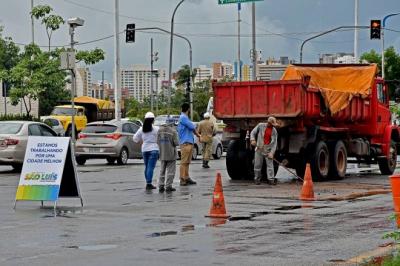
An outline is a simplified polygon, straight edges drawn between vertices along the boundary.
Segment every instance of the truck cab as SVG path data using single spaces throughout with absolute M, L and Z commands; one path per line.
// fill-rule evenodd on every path
M 51 117 L 58 118 L 56 119 L 60 120 L 64 128 L 66 136 L 70 136 L 72 132 L 72 116 L 74 113 L 75 127 L 76 131 L 79 132 L 86 126 L 88 120 L 85 114 L 85 108 L 82 106 L 77 106 L 76 104 L 74 110 L 71 105 L 58 105 L 60 106 L 55 106 L 51 114 Z

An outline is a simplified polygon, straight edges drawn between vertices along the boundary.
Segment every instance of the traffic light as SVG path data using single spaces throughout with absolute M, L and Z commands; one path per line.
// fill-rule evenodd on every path
M 381 20 L 371 20 L 370 29 L 370 39 L 381 39 Z
M 135 24 L 127 24 L 126 29 L 126 43 L 134 43 L 135 41 Z

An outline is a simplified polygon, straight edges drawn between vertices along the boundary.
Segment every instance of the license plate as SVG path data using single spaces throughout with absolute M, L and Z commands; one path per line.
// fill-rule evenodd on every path
M 100 148 L 89 148 L 89 152 L 92 153 L 97 153 L 101 152 Z

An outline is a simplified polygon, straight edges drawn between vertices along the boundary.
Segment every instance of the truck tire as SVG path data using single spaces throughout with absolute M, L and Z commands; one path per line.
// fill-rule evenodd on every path
M 311 159 L 311 171 L 313 180 L 318 181 L 326 180 L 328 178 L 329 174 L 329 166 L 330 162 L 329 157 L 329 150 L 327 144 L 323 141 L 319 141 L 315 147 Z
M 389 160 L 388 158 L 378 159 L 378 163 L 380 171 L 382 175 L 392 175 L 395 170 L 397 162 L 397 152 L 396 145 L 395 145 L 392 143 L 390 147 L 390 151 Z
M 345 177 L 347 166 L 347 150 L 343 142 L 343 141 L 340 140 L 334 143 L 333 143 L 330 156 L 330 164 L 329 177 L 337 179 L 342 179 Z
M 232 140 L 229 144 L 226 157 L 226 165 L 228 173 L 232 180 L 250 180 L 254 178 L 253 164 L 254 152 L 246 150 L 244 142 L 237 140 Z

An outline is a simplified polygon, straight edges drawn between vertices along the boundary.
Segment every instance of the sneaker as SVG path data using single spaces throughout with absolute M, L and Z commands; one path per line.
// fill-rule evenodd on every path
M 180 186 L 187 186 L 188 184 L 186 180 L 182 179 L 180 181 Z
M 171 186 L 172 187 L 167 187 L 165 191 L 168 192 L 172 192 L 177 190 Z
M 146 190 L 150 190 L 158 188 L 156 187 L 155 186 L 151 184 L 147 184 L 146 186 Z
M 273 179 L 268 179 L 267 182 L 269 185 L 274 185 L 272 186 L 277 185 L 277 179 L 275 178 Z
M 255 180 L 255 184 L 257 185 L 261 185 L 261 181 L 259 180 Z
M 196 185 L 197 183 L 197 182 L 190 178 L 189 177 L 186 181 L 187 184 L 190 185 Z
M 165 191 L 165 187 L 164 186 L 160 186 L 159 188 L 159 192 L 162 193 Z

